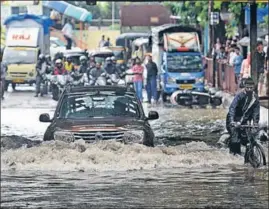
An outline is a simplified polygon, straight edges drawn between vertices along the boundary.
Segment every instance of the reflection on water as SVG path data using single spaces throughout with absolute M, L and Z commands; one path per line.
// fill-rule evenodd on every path
M 239 169 L 232 171 L 228 168 L 208 169 L 192 169 L 181 168 L 165 170 L 161 169 L 156 169 L 152 171 L 112 172 L 89 173 L 73 172 L 39 172 L 35 171 L 31 172 L 6 172 L 2 173 L 2 206 L 11 206 L 13 205 L 30 208 L 44 207 L 49 208 L 65 207 L 72 208 L 78 208 L 82 206 L 97 208 L 131 208 L 148 207 L 155 208 L 159 207 L 174 208 L 206 208 L 206 206 L 226 208 L 268 208 L 268 185 L 261 175 L 257 175 L 255 181 L 252 181 L 247 178 L 249 171 L 239 167 Z M 258 172 L 262 174 L 262 170 Z

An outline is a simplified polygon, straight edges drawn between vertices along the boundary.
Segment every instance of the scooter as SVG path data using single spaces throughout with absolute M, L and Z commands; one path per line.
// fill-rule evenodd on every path
M 208 92 L 201 92 L 189 90 L 180 90 L 176 91 L 171 95 L 170 100 L 173 105 L 178 105 L 191 107 L 195 105 L 197 106 L 204 107 L 209 104 L 214 108 L 221 105 L 222 103 L 222 97 L 220 93 L 221 92 L 215 92 L 215 91 L 211 89 L 210 88 Z

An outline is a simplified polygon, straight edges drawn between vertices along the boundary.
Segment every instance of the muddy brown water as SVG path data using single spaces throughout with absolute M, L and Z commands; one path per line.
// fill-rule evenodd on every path
M 195 208 L 268 208 L 268 167 L 255 169 L 243 164 L 243 157 L 230 155 L 227 149 L 219 149 L 215 144 L 224 128 L 224 121 L 227 110 L 219 109 L 188 109 L 160 106 L 151 108 L 158 111 L 161 119 L 151 122 L 156 136 L 156 146 L 151 148 L 136 144 L 126 145 L 111 141 L 88 144 L 81 141 L 71 144 L 60 142 L 54 142 L 38 143 L 47 125 L 38 122 L 38 115 L 45 112 L 53 113 L 55 103 L 46 104 L 46 99 L 41 98 L 28 102 L 31 98 L 18 93 L 24 99 L 23 110 L 15 103 L 15 97 L 11 97 L 10 103 L 15 105 L 4 104 L 1 110 L 1 141 L 5 135 L 5 148 L 1 142 L 1 207 L 42 208 Z M 146 106 L 144 111 L 150 110 Z

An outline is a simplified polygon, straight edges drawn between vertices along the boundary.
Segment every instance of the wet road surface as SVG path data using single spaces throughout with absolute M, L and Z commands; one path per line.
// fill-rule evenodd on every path
M 56 103 L 49 98 L 33 98 L 32 87 L 22 87 L 20 91 L 8 93 L 4 102 L 2 102 L 1 119 L 1 206 L 18 206 L 28 208 L 90 208 L 127 208 L 165 208 L 204 208 L 209 207 L 214 208 L 268 208 L 268 167 L 253 169 L 243 164 L 243 157 L 230 155 L 226 149 L 219 149 L 215 145 L 223 129 L 226 110 L 220 109 L 187 109 L 163 106 L 150 108 L 159 112 L 161 119 L 151 122 L 156 136 L 156 147 L 150 148 L 140 145 L 125 145 L 114 142 L 104 142 L 92 144 L 86 144 L 81 141 L 71 144 L 60 142 L 53 142 L 39 143 L 48 124 L 38 122 L 39 114 L 44 113 L 53 114 Z M 149 109 L 145 105 L 146 114 Z

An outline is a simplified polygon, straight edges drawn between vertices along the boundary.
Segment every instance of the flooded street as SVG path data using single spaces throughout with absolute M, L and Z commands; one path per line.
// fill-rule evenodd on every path
M 62 142 L 40 142 L 48 124 L 39 122 L 38 118 L 41 113 L 48 113 L 52 116 L 57 103 L 49 98 L 33 98 L 32 86 L 27 89 L 23 87 L 21 91 L 7 93 L 5 101 L 1 103 L 1 207 L 17 206 L 25 208 L 145 208 L 268 208 L 268 167 L 263 167 L 255 170 L 249 166 L 244 165 L 243 157 L 230 155 L 227 149 L 220 149 L 215 145 L 224 129 L 226 110 L 222 109 L 185 109 L 159 105 L 151 109 L 159 112 L 160 119 L 151 123 L 156 136 L 155 147 L 151 148 L 139 144 L 127 145 L 111 141 L 88 144 L 81 141 L 70 144 Z M 269 149 L 265 148 L 267 157 Z M 146 115 L 149 109 L 145 106 Z

